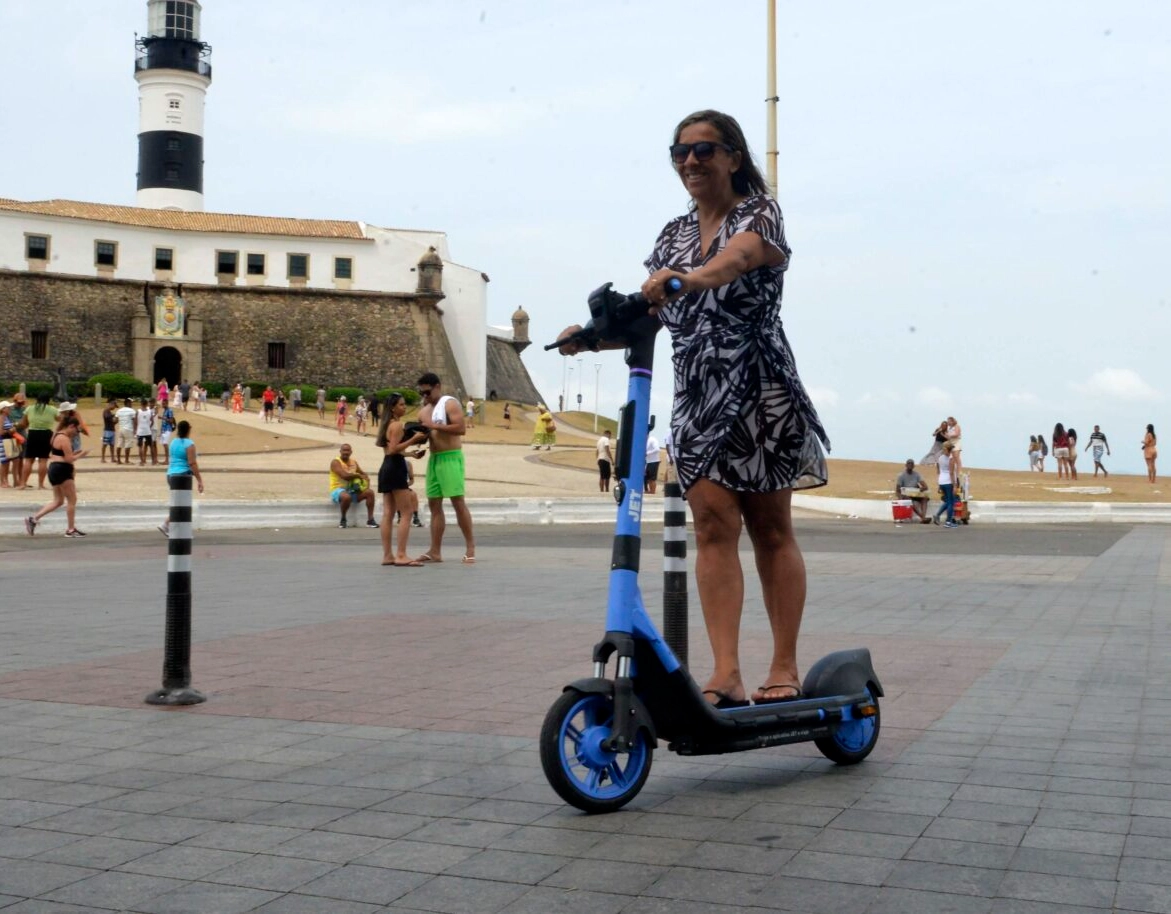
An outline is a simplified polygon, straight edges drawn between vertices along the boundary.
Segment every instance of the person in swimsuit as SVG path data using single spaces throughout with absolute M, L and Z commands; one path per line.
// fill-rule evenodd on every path
M 87 536 L 75 526 L 75 513 L 77 499 L 74 462 L 87 454 L 88 450 L 74 450 L 73 441 L 80 435 L 78 418 L 73 414 L 63 420 L 53 434 L 50 443 L 47 474 L 53 493 L 53 500 L 25 519 L 25 529 L 29 536 L 34 534 L 43 517 L 65 505 L 67 516 L 67 528 L 64 535 L 71 538 Z
M 1148 483 L 1156 483 L 1156 477 L 1157 439 L 1153 424 L 1146 425 L 1146 433 L 1142 442 L 1142 446 L 1143 456 L 1147 466 Z
M 417 431 L 407 439 L 403 439 L 404 424 L 402 420 L 408 407 L 402 394 L 392 393 L 388 398 L 385 411 L 379 425 L 376 444 L 384 450 L 384 458 L 378 473 L 378 492 L 382 497 L 383 505 L 381 538 L 383 546 L 382 564 L 410 567 L 422 567 L 423 563 L 412 559 L 406 554 L 412 515 L 416 504 L 410 489 L 410 474 L 406 459 L 407 451 L 413 451 L 410 456 L 418 458 L 425 452 L 419 447 L 427 441 L 427 434 Z M 392 519 L 398 511 L 397 534 L 397 548 L 392 555 Z
M 724 113 L 707 110 L 690 115 L 677 126 L 669 155 L 679 178 L 692 200 L 690 211 L 666 224 L 645 264 L 650 275 L 641 290 L 671 336 L 676 381 L 671 426 L 675 467 L 692 511 L 697 545 L 696 578 L 715 665 L 702 691 L 720 709 L 748 704 L 738 655 L 744 586 L 738 547 L 742 527 L 748 528 L 772 632 L 772 658 L 767 676 L 751 698 L 759 704 L 802 698 L 795 650 L 807 589 L 804 562 L 793 531 L 790 506 L 793 490 L 825 485 L 828 475 L 825 454 L 829 440 L 801 380 L 780 319 L 783 278 L 791 257 L 780 209 L 752 158 L 739 123 Z M 562 354 L 575 354 L 582 348 L 575 342 L 561 346 Z M 683 283 L 680 291 L 668 291 L 669 279 Z

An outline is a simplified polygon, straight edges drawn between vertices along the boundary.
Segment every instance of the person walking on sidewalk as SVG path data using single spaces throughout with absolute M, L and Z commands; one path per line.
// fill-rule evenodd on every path
M 446 524 L 442 501 L 449 498 L 465 541 L 464 564 L 474 564 L 476 560 L 472 518 L 465 501 L 465 465 L 462 447 L 466 428 L 464 411 L 456 397 L 441 394 L 440 377 L 428 371 L 418 379 L 418 392 L 424 397 L 418 420 L 430 433 L 430 456 L 427 467 L 426 490 L 431 517 L 430 549 L 416 559 L 422 562 L 443 562 L 441 550 Z
M 194 478 L 199 493 L 203 495 L 204 487 L 198 463 L 195 443 L 190 437 L 191 424 L 186 420 L 180 420 L 177 425 L 175 436 L 170 442 L 167 452 L 168 456 L 167 476 L 169 485 L 170 477 L 181 476 L 190 476 Z M 169 537 L 170 523 L 169 518 L 157 527 L 163 535 Z
M 29 536 L 34 534 L 43 517 L 65 505 L 67 517 L 67 527 L 64 535 L 71 538 L 84 537 L 84 533 L 77 528 L 75 515 L 77 499 L 74 462 L 88 454 L 88 450 L 73 450 L 74 439 L 80 435 L 78 417 L 72 415 L 63 420 L 56 432 L 52 434 L 49 446 L 47 476 L 53 492 L 53 500 L 25 519 L 25 529 Z
M 938 526 L 940 516 L 946 512 L 947 519 L 943 526 L 951 528 L 959 526 L 954 519 L 955 494 L 954 485 L 955 474 L 954 465 L 954 444 L 950 441 L 946 441 L 937 460 L 938 482 L 943 498 L 943 503 L 941 507 L 933 516 L 933 522 Z

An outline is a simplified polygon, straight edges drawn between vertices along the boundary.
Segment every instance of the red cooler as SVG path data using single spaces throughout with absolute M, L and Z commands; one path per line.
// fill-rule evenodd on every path
M 913 516 L 912 500 L 906 499 L 904 500 L 895 500 L 891 502 L 892 514 L 895 523 L 910 520 Z

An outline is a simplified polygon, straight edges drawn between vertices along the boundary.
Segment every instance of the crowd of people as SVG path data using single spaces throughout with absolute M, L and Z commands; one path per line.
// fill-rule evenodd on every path
M 1057 478 L 1073 481 L 1078 479 L 1077 462 L 1080 453 L 1091 451 L 1095 478 L 1101 473 L 1105 479 L 1110 476 L 1103 461 L 1103 456 L 1112 456 L 1108 438 L 1098 425 L 1094 425 L 1084 447 L 1079 452 L 1079 440 L 1077 431 L 1073 427 L 1066 428 L 1063 423 L 1057 422 L 1052 433 L 1052 452 L 1044 434 L 1030 435 L 1027 453 L 1030 471 L 1045 472 L 1045 460 L 1051 455 L 1056 462 Z M 1156 483 L 1157 438 L 1153 424 L 1147 424 L 1140 446 L 1146 467 L 1148 483 Z

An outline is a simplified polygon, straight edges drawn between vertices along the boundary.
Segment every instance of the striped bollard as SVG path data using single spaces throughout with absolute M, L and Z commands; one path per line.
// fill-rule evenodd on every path
M 670 478 L 664 487 L 664 563 L 663 616 L 664 638 L 668 646 L 682 665 L 686 668 L 688 661 L 688 602 L 686 548 L 686 510 L 682 489 L 678 481 Z
M 157 705 L 188 705 L 206 701 L 206 696 L 191 687 L 190 655 L 191 641 L 191 610 L 192 594 L 191 579 L 193 480 L 191 475 L 167 476 L 170 489 L 166 613 L 162 688 L 147 694 L 145 703 Z

